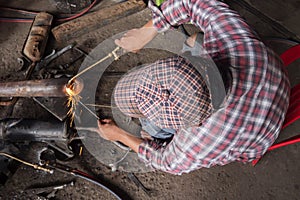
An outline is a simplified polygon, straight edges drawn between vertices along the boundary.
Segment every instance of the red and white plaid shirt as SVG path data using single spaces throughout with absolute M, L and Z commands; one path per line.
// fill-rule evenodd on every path
M 139 156 L 149 167 L 175 174 L 187 173 L 193 170 L 203 167 L 211 167 L 215 165 L 223 165 L 233 161 L 239 161 L 246 162 L 262 156 L 278 136 L 288 107 L 290 86 L 280 58 L 271 50 L 265 46 L 254 32 L 237 13 L 229 9 L 227 5 L 215 0 L 167 0 L 160 7 L 156 7 L 154 3 L 150 1 L 149 6 L 153 13 L 153 23 L 159 32 L 164 32 L 172 26 L 190 22 L 200 28 L 204 33 L 204 47 L 215 62 L 230 66 L 233 80 L 228 98 L 223 109 L 219 110 L 210 117 L 199 127 L 192 127 L 176 132 L 172 141 L 165 147 L 159 147 L 152 142 L 146 141 L 139 146 Z

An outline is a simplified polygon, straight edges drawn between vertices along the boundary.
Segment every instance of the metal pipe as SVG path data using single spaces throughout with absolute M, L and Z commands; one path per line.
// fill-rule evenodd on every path
M 0 83 L 0 97 L 60 97 L 69 96 L 66 92 L 66 88 L 69 80 L 68 78 L 62 78 L 58 79 L 49 79 L 35 80 L 31 80 L 12 82 L 6 82 Z
M 47 141 L 51 140 L 60 141 L 67 141 L 67 126 L 66 122 L 56 121 L 58 120 L 49 121 L 45 121 L 30 119 L 5 119 L 0 121 L 0 140 L 5 140 L 17 142 L 18 141 Z

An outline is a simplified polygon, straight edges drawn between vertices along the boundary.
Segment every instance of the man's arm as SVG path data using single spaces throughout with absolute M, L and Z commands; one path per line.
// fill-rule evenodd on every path
M 116 126 L 116 125 L 112 120 L 108 119 L 103 119 L 105 120 L 98 121 L 99 133 L 99 135 L 103 138 L 107 140 L 114 141 L 118 141 L 129 147 L 131 149 L 136 152 L 138 152 L 139 145 L 144 141 L 142 139 L 135 136 Z
M 169 145 L 163 147 L 155 143 L 155 141 L 147 141 L 132 135 L 124 130 L 118 127 L 111 119 L 105 119 L 98 122 L 99 132 L 98 132 L 101 137 L 107 140 L 121 142 L 130 148 L 134 151 L 138 153 L 140 158 L 145 161 L 146 165 L 147 165 L 153 168 L 168 172 L 174 174 L 181 174 L 184 172 L 188 172 L 198 166 L 193 157 L 195 156 L 200 157 L 207 154 L 197 154 L 203 150 L 199 148 L 199 140 L 201 140 L 203 145 L 210 145 L 218 141 L 210 134 L 202 134 L 197 136 L 198 132 L 194 130 L 181 130 L 179 134 L 173 139 Z M 210 141 L 210 144 L 204 142 L 206 141 Z M 203 162 L 205 162 L 205 158 L 203 156 Z M 192 135 L 190 131 L 195 132 Z M 196 164 L 196 165 L 192 167 L 190 166 Z

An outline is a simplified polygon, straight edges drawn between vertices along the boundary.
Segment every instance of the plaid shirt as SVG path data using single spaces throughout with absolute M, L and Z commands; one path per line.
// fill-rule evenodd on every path
M 224 107 L 216 112 L 199 126 L 182 129 L 175 133 L 173 140 L 166 146 L 158 146 L 152 142 L 146 141 L 139 146 L 139 156 L 149 167 L 175 174 L 180 174 L 204 167 L 211 167 L 215 165 L 223 165 L 233 161 L 239 161 L 246 162 L 262 156 L 278 136 L 288 107 L 290 86 L 280 58 L 271 50 L 264 45 L 253 31 L 237 13 L 229 9 L 227 5 L 215 0 L 168 0 L 158 8 L 150 0 L 149 5 L 153 12 L 153 23 L 159 32 L 163 32 L 173 26 L 189 22 L 200 28 L 204 33 L 204 47 L 215 62 L 230 66 L 233 82 Z

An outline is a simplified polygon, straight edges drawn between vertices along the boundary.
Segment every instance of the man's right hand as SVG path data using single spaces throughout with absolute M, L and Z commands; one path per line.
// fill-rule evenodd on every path
M 127 51 L 136 53 L 137 52 L 141 49 L 148 43 L 156 36 L 158 32 L 156 30 L 153 26 L 152 20 L 149 21 L 149 22 L 142 27 L 138 29 L 133 29 L 124 34 L 122 38 L 118 39 L 115 40 L 115 44 L 121 47 Z

